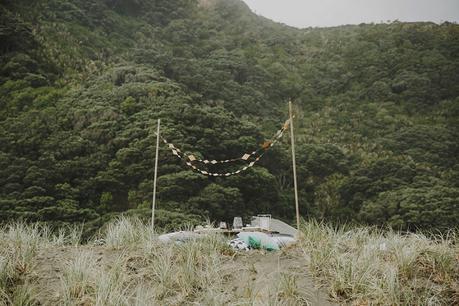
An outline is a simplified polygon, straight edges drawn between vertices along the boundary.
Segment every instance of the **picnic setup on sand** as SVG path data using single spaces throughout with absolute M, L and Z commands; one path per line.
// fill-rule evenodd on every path
M 184 243 L 191 240 L 203 238 L 207 235 L 217 233 L 223 234 L 231 238 L 228 242 L 229 246 L 238 251 L 248 251 L 252 249 L 263 249 L 269 251 L 275 251 L 294 243 L 298 234 L 297 230 L 291 226 L 280 220 L 272 218 L 271 215 L 258 215 L 251 218 L 251 223 L 243 227 L 242 217 L 235 217 L 230 228 L 226 222 L 220 222 L 219 227 L 213 227 L 209 225 L 203 226 L 197 226 L 191 231 L 180 231 L 164 234 L 159 236 L 160 241 L 166 243 Z
M 224 234 L 232 239 L 227 243 L 234 249 L 239 250 L 262 249 L 270 251 L 274 251 L 291 244 L 295 242 L 299 231 L 299 211 L 296 172 L 295 151 L 295 147 L 293 131 L 293 120 L 292 103 L 289 101 L 289 119 L 284 122 L 281 127 L 270 140 L 266 140 L 258 149 L 248 153 L 247 152 L 240 154 L 240 157 L 220 160 L 200 158 L 194 154 L 184 152 L 175 145 L 164 138 L 160 133 L 161 122 L 158 118 L 156 136 L 156 153 L 153 186 L 152 221 L 152 228 L 154 231 L 155 221 L 156 191 L 158 160 L 158 152 L 160 143 L 160 139 L 172 153 L 175 156 L 195 172 L 208 177 L 217 177 L 224 178 L 236 175 L 241 175 L 256 164 L 270 148 L 274 146 L 282 137 L 287 130 L 290 131 L 296 213 L 296 229 L 282 221 L 272 218 L 270 214 L 263 214 L 251 217 L 250 223 L 244 223 L 242 217 L 234 217 L 233 222 L 231 226 L 224 222 L 219 222 L 219 226 L 215 227 L 210 225 L 202 226 L 196 226 L 193 230 L 172 232 L 158 236 L 160 241 L 166 243 L 183 243 L 190 240 L 202 238 L 212 233 L 217 233 Z M 236 170 L 217 172 L 211 170 L 206 166 L 219 165 L 226 165 L 235 163 L 244 163 Z

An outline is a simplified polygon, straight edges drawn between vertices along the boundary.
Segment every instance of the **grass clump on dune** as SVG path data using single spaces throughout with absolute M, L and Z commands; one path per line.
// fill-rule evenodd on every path
M 33 268 L 32 261 L 39 249 L 54 246 L 59 246 L 69 244 L 78 244 L 80 239 L 81 231 L 79 227 L 63 228 L 54 233 L 51 230 L 48 226 L 40 224 L 33 224 L 17 223 L 5 225 L 0 228 L 0 304 L 11 305 L 29 305 L 35 303 L 33 297 L 34 293 L 31 285 L 24 281 L 26 274 L 30 273 Z
M 155 235 L 150 226 L 135 218 L 118 218 L 106 227 L 95 242 L 94 248 L 99 248 L 104 257 L 102 261 L 88 245 L 82 247 L 91 250 L 76 255 L 69 259 L 65 267 L 60 296 L 65 304 L 73 305 L 83 303 L 88 303 L 98 305 L 129 305 L 133 304 L 146 305 L 153 303 L 164 303 L 172 305 L 178 305 L 191 302 L 200 303 L 211 301 L 224 303 L 227 299 L 222 293 L 223 274 L 221 269 L 224 258 L 221 254 L 229 251 L 224 237 L 217 235 L 213 235 L 181 244 L 164 244 L 155 239 Z
M 403 234 L 392 231 L 385 231 L 367 227 L 351 228 L 342 227 L 336 228 L 318 222 L 310 222 L 303 224 L 304 236 L 300 244 L 308 258 L 312 273 L 323 280 L 329 286 L 331 295 L 338 301 L 352 302 L 364 304 L 369 303 L 379 305 L 451 305 L 459 303 L 459 267 L 458 260 L 459 248 L 456 234 L 452 232 L 448 234 L 428 237 L 422 234 L 409 233 Z

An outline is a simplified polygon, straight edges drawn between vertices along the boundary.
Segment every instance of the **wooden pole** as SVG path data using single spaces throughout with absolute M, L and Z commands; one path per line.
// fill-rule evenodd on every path
M 159 142 L 160 138 L 160 119 L 158 119 L 157 124 L 157 133 L 156 148 L 155 161 L 154 176 L 153 189 L 152 208 L 152 222 L 151 220 L 152 227 L 152 231 L 154 231 L 155 212 L 156 192 L 157 173 L 158 165 Z
M 296 165 L 295 152 L 294 131 L 293 118 L 292 103 L 293 102 L 289 101 L 289 106 L 290 128 L 291 141 L 292 159 L 293 169 L 294 187 L 295 201 L 296 213 L 297 229 L 299 233 L 300 227 L 300 221 L 299 208 L 298 193 L 297 186 Z

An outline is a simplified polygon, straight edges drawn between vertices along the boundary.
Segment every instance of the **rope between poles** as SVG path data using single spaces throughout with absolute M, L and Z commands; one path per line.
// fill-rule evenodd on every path
M 195 171 L 203 175 L 217 177 L 227 177 L 238 174 L 247 170 L 255 165 L 261 158 L 274 144 L 278 142 L 288 128 L 290 123 L 290 119 L 283 124 L 281 129 L 277 131 L 271 140 L 264 143 L 261 148 L 250 153 L 244 153 L 241 157 L 237 158 L 222 160 L 216 160 L 200 159 L 192 154 L 186 156 L 180 149 L 160 135 L 160 137 L 167 147 L 171 150 L 172 154 L 179 158 L 180 160 L 184 160 L 186 165 Z M 199 168 L 196 164 L 224 164 L 233 162 L 240 161 L 249 162 L 247 165 L 235 171 L 223 173 L 215 173 L 204 170 Z M 263 153 L 259 154 L 260 150 Z

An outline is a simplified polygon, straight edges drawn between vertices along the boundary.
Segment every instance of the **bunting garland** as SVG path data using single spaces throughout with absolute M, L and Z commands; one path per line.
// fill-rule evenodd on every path
M 277 131 L 271 141 L 266 141 L 262 144 L 261 148 L 250 153 L 246 153 L 242 156 L 238 158 L 229 159 L 225 160 L 214 160 L 200 159 L 191 154 L 186 156 L 182 151 L 173 144 L 168 142 L 166 139 L 160 136 L 163 141 L 166 145 L 172 152 L 172 154 L 178 157 L 179 159 L 184 160 L 186 165 L 191 168 L 195 171 L 207 176 L 220 177 L 226 177 L 238 174 L 242 172 L 247 170 L 255 165 L 267 151 L 277 142 L 278 142 L 283 135 L 284 131 L 288 128 L 290 121 L 291 120 L 287 120 L 279 131 Z M 249 162 L 247 165 L 237 170 L 232 172 L 220 173 L 214 173 L 198 168 L 195 164 L 199 163 L 206 164 L 213 164 L 211 165 L 235 162 L 238 161 L 242 161 Z M 259 152 L 263 152 L 260 155 Z

